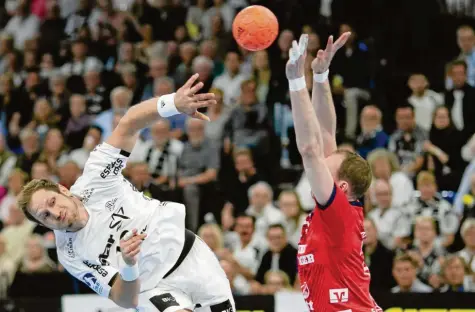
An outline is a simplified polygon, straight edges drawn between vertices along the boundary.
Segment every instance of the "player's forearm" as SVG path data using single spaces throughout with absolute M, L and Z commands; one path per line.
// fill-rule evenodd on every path
M 320 124 L 324 149 L 324 155 L 328 156 L 334 152 L 337 148 L 335 136 L 336 136 L 336 114 L 333 100 L 330 86 L 328 80 L 323 83 L 313 81 L 312 102 L 318 120 Z
M 292 107 L 292 113 L 294 121 L 294 126 L 296 134 L 297 147 L 302 157 L 309 157 L 319 156 L 324 157 L 323 144 L 321 130 L 319 123 L 311 102 L 310 98 L 306 89 L 298 91 L 291 91 L 290 95 Z
M 119 277 L 115 281 L 111 290 L 109 298 L 115 302 L 119 306 L 127 309 L 136 308 L 138 305 L 138 300 L 140 289 L 140 284 L 139 279 L 132 281 L 124 281 Z
M 149 126 L 159 118 L 160 118 L 157 108 L 157 104 L 158 98 L 152 98 L 131 107 L 122 118 L 119 123 L 118 128 L 120 127 L 125 132 L 124 134 L 132 136 L 136 135 L 140 130 Z

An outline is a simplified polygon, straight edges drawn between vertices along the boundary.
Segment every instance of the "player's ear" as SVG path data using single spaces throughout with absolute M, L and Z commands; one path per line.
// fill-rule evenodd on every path
M 60 191 L 63 195 L 71 197 L 72 195 L 70 191 L 65 187 L 62 185 L 58 184 L 59 189 Z

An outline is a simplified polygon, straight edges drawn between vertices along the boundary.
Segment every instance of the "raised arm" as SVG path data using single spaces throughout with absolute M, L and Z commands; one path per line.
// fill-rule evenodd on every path
M 322 137 L 322 131 L 305 85 L 304 69 L 304 65 L 306 54 L 306 49 L 307 35 L 302 35 L 298 44 L 294 41 L 290 52 L 290 59 L 286 67 L 286 72 L 289 83 L 289 88 L 296 135 L 297 146 L 302 158 L 306 174 L 309 180 L 312 191 L 318 203 L 322 205 L 326 204 L 330 198 L 334 187 L 334 182 L 331 174 L 325 163 L 324 144 Z
M 333 44 L 333 36 L 329 37 L 325 50 L 319 50 L 316 57 L 312 62 L 312 69 L 314 74 L 312 96 L 312 103 L 318 120 L 320 124 L 325 156 L 329 156 L 337 149 L 336 138 L 336 117 L 335 108 L 332 96 L 330 85 L 328 81 L 328 72 L 331 61 L 336 52 L 344 45 L 352 33 L 346 32 Z
M 198 80 L 198 74 L 194 74 L 176 93 L 150 99 L 131 107 L 123 117 L 111 135 L 106 141 L 109 144 L 124 151 L 131 152 L 139 135 L 139 131 L 148 126 L 161 117 L 169 117 L 181 113 L 185 114 L 197 119 L 209 120 L 205 115 L 197 111 L 198 108 L 214 105 L 216 102 L 212 93 L 202 94 L 196 94 L 203 86 L 202 82 L 197 83 L 194 87 L 193 84 Z

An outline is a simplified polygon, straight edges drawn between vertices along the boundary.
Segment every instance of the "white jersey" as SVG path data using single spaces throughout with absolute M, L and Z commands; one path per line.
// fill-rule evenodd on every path
M 58 259 L 68 272 L 85 283 L 101 296 L 108 297 L 112 284 L 113 279 L 122 265 L 119 261 L 123 261 L 120 252 L 119 241 L 128 232 L 136 229 L 141 233 L 147 233 L 147 237 L 142 244 L 138 260 L 142 292 L 155 288 L 166 273 L 174 266 L 184 246 L 185 234 L 185 209 L 184 205 L 174 203 L 173 205 L 146 197 L 143 193 L 138 191 L 121 173 L 127 162 L 128 153 L 103 142 L 91 153 L 85 166 L 83 174 L 70 189 L 73 194 L 80 197 L 89 215 L 89 219 L 85 227 L 76 232 L 55 231 Z

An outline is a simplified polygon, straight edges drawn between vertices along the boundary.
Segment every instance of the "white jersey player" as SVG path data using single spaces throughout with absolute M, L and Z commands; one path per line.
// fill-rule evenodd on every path
M 181 112 L 195 118 L 206 119 L 206 115 L 196 112 L 198 108 L 214 104 L 214 94 L 194 94 L 204 85 L 200 83 L 192 86 L 199 76 L 195 75 L 176 93 L 145 101 L 130 108 L 106 142 L 101 144 L 91 153 L 85 166 L 83 174 L 69 190 L 49 180 L 34 180 L 25 186 L 19 197 L 19 204 L 27 217 L 55 231 L 58 258 L 65 269 L 100 295 L 112 299 L 116 304 L 125 308 L 134 308 L 138 311 L 183 312 L 187 311 L 230 312 L 235 311 L 230 285 L 215 256 L 206 244 L 185 228 L 185 206 L 179 203 L 162 202 L 146 197 L 124 178 L 121 172 L 136 141 L 139 131 L 160 117 L 167 117 Z

